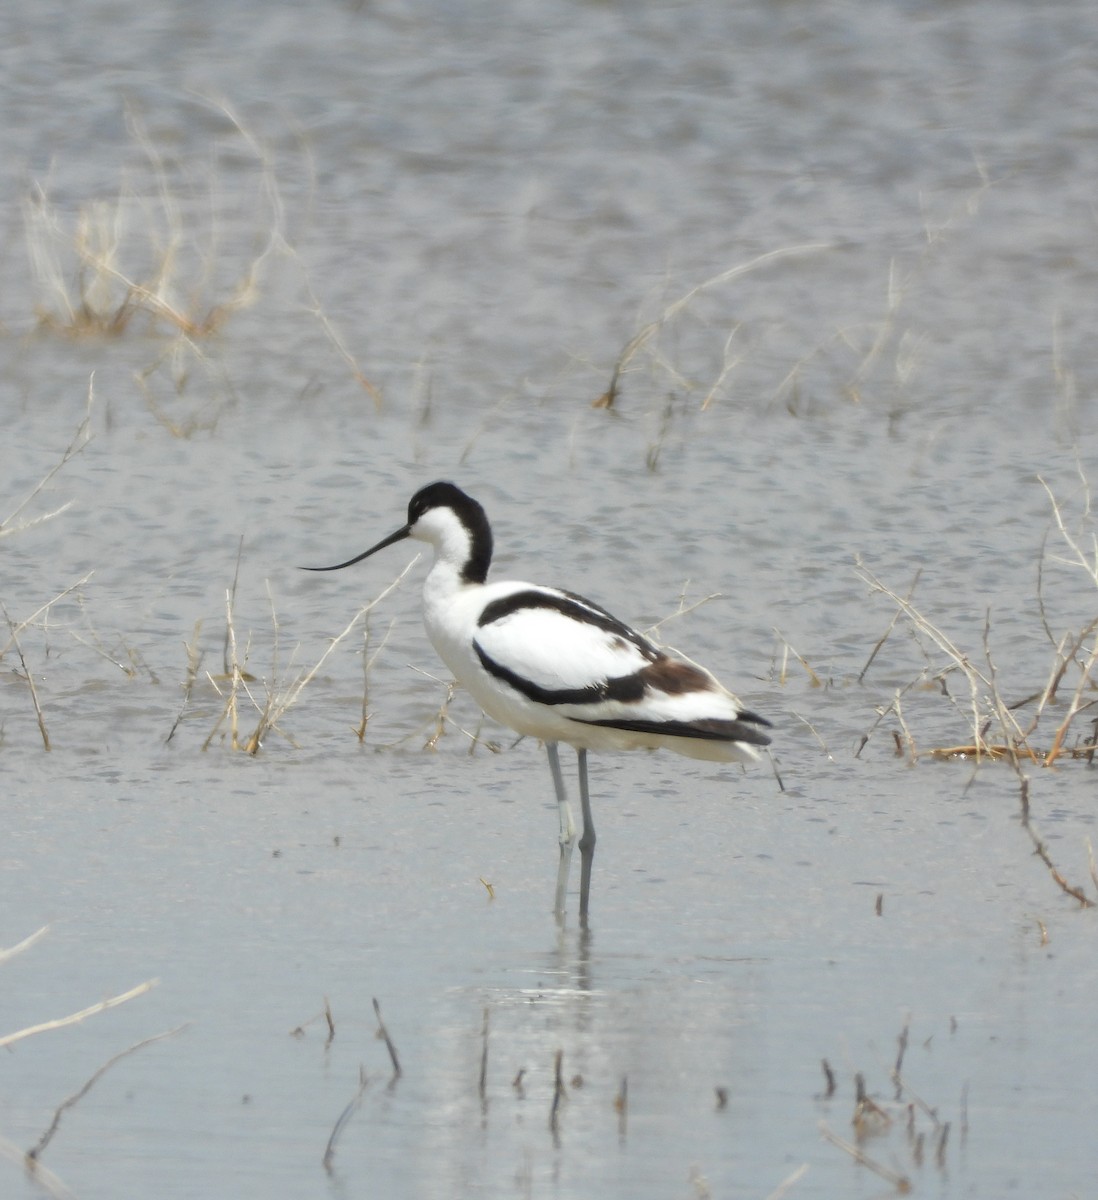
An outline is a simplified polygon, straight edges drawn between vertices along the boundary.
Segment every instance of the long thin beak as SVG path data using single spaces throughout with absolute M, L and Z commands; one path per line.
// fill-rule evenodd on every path
M 321 567 L 306 567 L 301 569 L 313 571 L 332 571 L 342 569 L 357 563 L 379 551 L 395 543 L 408 537 L 411 529 L 411 525 L 405 525 L 371 548 L 347 561 L 333 566 Z

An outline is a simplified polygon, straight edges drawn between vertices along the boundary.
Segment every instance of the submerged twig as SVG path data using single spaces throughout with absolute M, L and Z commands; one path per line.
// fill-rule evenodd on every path
M 336 1143 L 344 1128 L 354 1113 L 360 1105 L 368 1083 L 365 1067 L 360 1064 L 359 1073 L 359 1086 L 354 1096 L 337 1119 L 328 1140 L 322 1162 L 326 1171 L 331 1172 Z
M 563 1050 L 559 1049 L 555 1052 L 554 1065 L 554 1090 L 549 1119 L 549 1127 L 555 1138 L 558 1132 L 558 1115 L 561 1102 L 566 1096 L 562 1072 Z
M 488 1062 L 489 1034 L 489 1007 L 485 1006 L 483 1010 L 482 1031 L 482 1049 L 478 1087 L 478 1093 L 483 1104 L 486 1099 L 486 1086 Z
M 81 1100 L 101 1077 L 113 1066 L 122 1059 L 151 1044 L 173 1036 L 187 1028 L 190 1023 L 186 1022 L 173 1029 L 151 1036 L 140 1041 L 113 1056 L 97 1069 L 78 1091 L 71 1095 L 57 1107 L 50 1125 L 33 1148 L 27 1151 L 27 1159 L 36 1163 L 50 1142 L 59 1127 L 63 1113 Z
M 1019 773 L 1021 792 L 1021 815 L 1022 823 L 1034 846 L 1035 853 L 1045 865 L 1054 881 L 1065 893 L 1073 898 L 1084 908 L 1095 907 L 1095 902 L 1089 899 L 1081 887 L 1070 884 L 1054 864 L 1045 843 L 1038 833 L 1030 815 L 1029 794 L 1029 779 Z
M 374 998 L 372 1002 L 378 1024 L 378 1036 L 384 1040 L 392 1063 L 394 1082 L 402 1073 L 399 1060 L 395 1046 L 382 1019 L 378 1000 Z

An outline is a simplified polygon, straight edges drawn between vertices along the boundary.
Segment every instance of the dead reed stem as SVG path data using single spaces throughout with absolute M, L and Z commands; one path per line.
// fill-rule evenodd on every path
M 36 717 L 38 726 L 45 750 L 50 752 L 51 746 L 50 741 L 32 672 L 28 666 L 16 631 L 15 624 L 7 613 L 6 607 L 0 602 L 0 609 L 9 627 L 11 638 L 9 644 L 14 644 L 22 669 L 22 676 L 27 683 Z
M 29 616 L 10 626 L 10 634 L 9 639 L 0 649 L 0 660 L 15 642 L 15 637 L 33 624 L 56 604 L 69 595 L 77 591 L 92 577 L 95 571 L 90 571 L 75 583 L 64 589 L 47 602 L 42 605 Z
M 615 362 L 607 389 L 594 403 L 594 407 L 613 409 L 620 394 L 621 379 L 633 357 L 655 336 L 685 310 L 702 293 L 785 258 L 833 249 L 834 243 L 809 243 L 781 248 L 765 253 L 716 275 L 696 285 L 665 307 L 657 318 L 644 326 L 627 341 Z M 732 366 L 729 355 L 730 336 L 725 347 L 725 365 L 716 384 L 710 390 L 702 406 L 707 407 Z
M 764 1200 L 783 1200 L 786 1195 L 800 1180 L 808 1172 L 809 1163 L 802 1163 L 767 1196 Z
M 44 937 L 51 927 L 47 924 L 41 927 L 33 933 L 15 945 L 5 949 L 0 949 L 0 965 L 21 953 L 35 944 Z
M 1022 823 L 1034 846 L 1035 853 L 1045 865 L 1054 881 L 1065 893 L 1073 898 L 1084 908 L 1095 907 L 1094 901 L 1088 898 L 1082 888 L 1069 883 L 1055 865 L 1044 841 L 1040 836 L 1030 815 L 1029 789 L 1029 779 L 1019 772 L 1020 783 L 1021 817 Z
M 370 673 L 378 657 L 388 642 L 395 624 L 395 619 L 390 622 L 385 634 L 373 653 L 369 653 L 370 629 L 369 615 L 367 614 L 364 621 L 363 646 L 362 650 L 363 666 L 363 692 L 361 710 L 361 722 L 353 729 L 360 743 L 364 742 L 367 727 L 371 714 L 369 710 L 369 689 Z
M 260 719 L 245 748 L 253 755 L 257 752 L 268 730 L 277 729 L 279 723 L 288 710 L 299 700 L 303 691 L 314 678 L 337 647 L 352 631 L 361 620 L 365 620 L 374 608 L 398 588 L 419 559 L 418 553 L 391 583 L 367 604 L 361 608 L 343 630 L 329 644 L 314 666 L 279 692 L 276 679 L 268 689 L 267 701 L 264 707 L 256 706 L 260 711 Z M 277 638 L 277 621 L 274 615 L 274 604 L 268 584 L 268 591 Z
M 0 523 L 0 538 L 34 527 L 54 518 L 70 507 L 73 501 L 69 501 L 53 511 L 16 524 L 17 519 L 61 470 L 70 461 L 84 450 L 91 440 L 90 421 L 94 400 L 94 371 L 89 378 L 88 391 L 85 413 L 71 440 L 58 461 Z
M 187 670 L 184 682 L 184 692 L 182 704 L 165 740 L 165 745 L 171 742 L 183 718 L 191 698 L 201 662 L 201 653 L 199 649 L 199 638 L 202 626 L 202 621 L 198 620 L 195 625 L 191 643 L 185 643 L 185 650 L 187 657 Z
M 154 979 L 140 984 L 126 992 L 95 1004 L 68 1016 L 34 1025 L 4 1036 L 0 1036 L 0 1050 L 32 1036 L 77 1024 L 90 1017 L 118 1006 L 146 993 L 159 983 Z
M 800 654 L 775 626 L 774 632 L 783 649 L 782 660 L 778 681 L 783 687 L 787 680 L 788 659 L 791 655 L 798 662 L 805 671 L 812 687 L 823 687 L 825 683 L 811 666 L 806 658 Z
M 859 684 L 863 682 L 865 676 L 877 655 L 893 632 L 901 616 L 901 611 L 897 609 L 884 633 L 874 646 L 871 651 L 857 678 Z M 922 573 L 921 566 L 916 572 L 908 591 L 905 596 L 905 600 L 910 601 L 916 588 Z
M 1096 638 L 1094 645 L 1080 674 L 1079 680 L 1069 705 L 1067 713 L 1055 733 L 1052 745 L 1044 759 L 1044 766 L 1050 766 L 1062 752 L 1064 741 L 1071 723 L 1079 711 L 1088 706 L 1083 704 L 1082 697 L 1084 688 L 1092 686 L 1091 673 L 1098 658 L 1098 638 Z

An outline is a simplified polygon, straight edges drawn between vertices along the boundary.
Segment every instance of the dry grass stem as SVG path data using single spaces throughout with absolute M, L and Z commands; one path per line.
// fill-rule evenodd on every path
M 48 924 L 41 927 L 33 933 L 12 947 L 0 949 L 0 965 L 33 946 L 46 935 L 50 928 Z
M 156 985 L 159 980 L 151 980 L 138 985 L 126 992 L 93 1005 L 68 1016 L 41 1023 L 0 1037 L 0 1050 L 32 1036 L 81 1023 L 87 1018 L 116 1007 L 146 993 Z
M 884 633 L 874 646 L 857 678 L 857 683 L 862 683 L 864 678 L 877 655 L 893 632 L 901 616 L 901 611 L 897 609 Z M 909 601 L 913 595 L 922 573 L 921 566 L 916 572 L 912 582 L 904 599 Z
M 961 671 L 968 685 L 972 740 L 977 759 L 990 755 L 986 735 L 989 717 L 1000 723 L 1003 743 L 1023 748 L 1028 756 L 1033 757 L 1033 751 L 1029 748 L 1025 732 L 999 694 L 992 664 L 985 671 L 979 667 L 945 634 L 911 604 L 910 600 L 887 587 L 857 560 L 856 572 L 870 587 L 871 591 L 886 595 L 897 607 L 913 628 L 952 660 L 953 667 Z M 987 638 L 985 625 L 985 648 Z
M 664 308 L 657 318 L 644 326 L 626 342 L 614 365 L 608 387 L 594 403 L 594 407 L 613 409 L 620 395 L 621 379 L 635 355 L 688 307 L 701 294 L 782 259 L 834 249 L 833 243 L 809 243 L 781 248 L 765 253 L 716 275 L 695 286 Z M 717 383 L 711 389 L 704 402 L 708 407 L 714 394 L 733 365 L 728 357 L 731 335 L 725 347 L 725 366 Z
M 724 598 L 723 593 L 711 593 L 691 603 L 687 603 L 687 591 L 691 581 L 687 579 L 683 583 L 676 610 L 649 627 L 645 631 L 645 636 L 653 640 L 658 640 L 663 626 L 697 610 L 713 601 Z
M 58 1129 L 63 1113 L 80 1101 L 109 1069 L 122 1059 L 149 1045 L 173 1036 L 188 1027 L 189 1023 L 185 1023 L 175 1028 L 146 1038 L 113 1056 L 95 1071 L 80 1089 L 61 1103 L 56 1110 L 50 1125 L 33 1148 L 27 1151 L 27 1158 L 35 1165 L 30 1169 L 35 1170 L 39 1159 Z
M 245 748 L 254 755 L 260 747 L 263 738 L 269 730 L 276 729 L 283 716 L 300 698 L 303 691 L 314 678 L 337 647 L 353 630 L 359 622 L 366 619 L 372 610 L 398 588 L 419 559 L 418 553 L 391 583 L 372 600 L 358 611 L 341 633 L 331 640 L 328 646 L 314 665 L 279 692 L 276 681 L 268 690 L 267 704 L 260 710 L 260 720 Z M 273 618 L 273 598 L 271 602 Z
M 1023 761 L 1051 766 L 1061 757 L 1083 758 L 1091 763 L 1098 741 L 1098 722 L 1093 736 L 1072 742 L 1072 730 L 1080 716 L 1098 703 L 1098 616 L 1085 621 L 1079 631 L 1055 635 L 1046 602 L 1045 561 L 1052 561 L 1082 572 L 1098 590 L 1098 533 L 1094 528 L 1089 487 L 1080 467 L 1085 533 L 1076 533 L 1069 526 L 1061 506 L 1046 482 L 1041 480 L 1052 506 L 1052 524 L 1068 551 L 1060 557 L 1047 551 L 1047 532 L 1042 543 L 1037 576 L 1037 597 L 1041 626 L 1053 649 L 1053 660 L 1044 686 L 1011 703 L 1006 703 L 991 645 L 991 613 L 985 612 L 982 641 L 983 664 L 979 665 L 910 602 L 911 590 L 905 597 L 888 588 L 857 560 L 856 571 L 873 591 L 886 595 L 897 608 L 885 638 L 901 616 L 908 621 L 933 671 L 928 644 L 952 661 L 933 673 L 944 694 L 954 700 L 945 683 L 948 672 L 960 671 L 968 685 L 969 739 L 963 743 L 933 748 L 926 753 L 938 758 L 971 757 L 976 761 L 1004 759 L 1018 772 Z M 1072 669 L 1077 671 L 1069 701 L 1061 714 L 1047 749 L 1034 746 L 1032 739 Z M 1018 713 L 1035 705 L 1027 726 L 1023 728 Z M 878 722 L 891 711 L 900 719 L 899 705 L 895 702 L 878 715 Z M 874 647 L 860 679 L 883 644 L 884 638 Z M 924 671 L 914 683 L 925 681 L 928 671 Z M 905 730 L 909 746 L 914 750 L 909 731 Z M 859 753 L 869 738 L 864 736 Z
M 456 681 L 444 682 L 425 672 L 421 672 L 442 685 L 446 688 L 446 694 L 433 721 L 434 728 L 424 744 L 424 750 L 435 751 L 448 723 L 453 724 L 460 729 L 449 717 L 449 707 L 454 697 L 458 685 Z
M 202 624 L 200 619 L 195 625 L 191 643 L 185 643 L 185 650 L 187 657 L 187 670 L 183 686 L 184 694 L 182 704 L 165 740 L 165 744 L 170 743 L 183 719 L 186 710 L 190 702 L 201 661 L 201 653 L 199 649 L 199 640 Z
M 369 703 L 369 687 L 370 673 L 380 654 L 388 642 L 396 623 L 395 619 L 390 622 L 385 634 L 381 641 L 373 652 L 369 654 L 370 624 L 368 614 L 364 622 L 362 657 L 363 661 L 363 691 L 361 711 L 361 720 L 358 726 L 354 727 L 354 731 L 360 743 L 364 742 L 367 726 L 370 718 Z
M 202 747 L 203 751 L 207 750 L 213 739 L 223 724 L 227 724 L 231 748 L 236 749 L 240 747 L 238 725 L 238 698 L 240 690 L 246 689 L 244 668 L 247 662 L 248 651 L 243 662 L 239 661 L 233 615 L 233 595 L 231 590 L 226 590 L 226 673 L 230 684 L 227 695 L 222 692 L 213 676 L 207 671 L 207 679 L 219 694 L 225 696 L 225 704 L 215 725 Z
M 775 627 L 774 632 L 782 648 L 781 664 L 778 673 L 778 682 L 782 687 L 786 684 L 788 677 L 788 664 L 791 656 L 798 662 L 807 674 L 811 687 L 824 687 L 824 682 L 803 656 L 797 652 L 790 642 L 786 639 L 779 629 Z
M 0 660 L 5 654 L 15 643 L 15 638 L 26 629 L 35 624 L 39 618 L 45 616 L 53 606 L 66 597 L 82 588 L 95 572 L 90 571 L 75 583 L 64 589 L 47 602 L 39 607 L 34 613 L 14 624 L 9 621 L 10 634 L 9 639 L 0 649 Z
M 11 640 L 9 644 L 13 643 L 22 669 L 22 678 L 27 682 L 44 748 L 48 752 L 51 748 L 50 741 L 32 672 L 28 666 L 20 644 L 14 623 L 8 614 L 5 606 L 0 602 L 0 610 L 8 624 L 11 635 Z
M 807 728 L 819 744 L 822 751 L 828 761 L 833 762 L 835 761 L 823 737 L 809 720 L 794 710 L 791 710 L 793 716 Z
M 1091 673 L 1098 658 L 1098 637 L 1096 637 L 1094 645 L 1081 671 L 1079 680 L 1071 699 L 1067 712 L 1055 733 L 1052 745 L 1044 759 L 1044 766 L 1050 766 L 1062 752 L 1065 738 L 1072 721 L 1079 712 L 1090 704 L 1084 704 L 1082 699 L 1084 688 L 1093 688 Z
M 767 1196 L 764 1200 L 783 1200 L 787 1194 L 804 1176 L 808 1170 L 808 1163 L 803 1163 L 788 1176 Z
M 129 113 L 129 132 L 144 154 L 154 187 L 147 189 L 124 183 L 114 201 L 96 201 L 81 207 L 70 230 L 40 184 L 23 206 L 29 256 L 44 299 L 37 307 L 40 328 L 68 337 L 112 337 L 124 335 L 136 316 L 143 316 L 151 327 L 167 325 L 190 343 L 219 331 L 230 315 L 252 304 L 258 295 L 260 269 L 269 255 L 284 243 L 277 192 L 271 205 L 273 225 L 262 248 L 220 298 L 209 297 L 213 267 L 226 259 L 218 245 L 216 227 L 192 229 L 169 185 L 167 168 L 138 120 Z M 124 259 L 140 265 L 140 275 L 122 265 Z M 183 262 L 188 250 L 195 261 Z M 244 138 L 254 148 L 254 139 Z
M 72 439 L 59 460 L 0 523 L 0 538 L 21 532 L 50 520 L 67 510 L 74 501 L 69 501 L 53 511 L 16 523 L 21 515 L 62 469 L 70 461 L 84 450 L 91 440 L 90 421 L 94 400 L 94 372 L 89 378 L 88 393 L 85 414 L 77 428 Z
M 723 347 L 721 369 L 701 404 L 701 410 L 706 412 L 718 393 L 724 386 L 728 376 L 742 361 L 741 357 L 732 353 L 732 345 L 741 326 L 738 322 L 731 329 Z

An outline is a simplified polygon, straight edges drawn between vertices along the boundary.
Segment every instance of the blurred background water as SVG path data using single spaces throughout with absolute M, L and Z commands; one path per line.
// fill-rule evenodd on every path
M 1094 579 L 1071 564 L 1043 478 L 1092 553 L 1085 481 L 1094 468 L 1097 25 L 1084 3 L 610 3 L 218 5 L 11 5 L 0 14 L 0 411 L 3 415 L 0 598 L 20 637 L 1 657 L 4 945 L 50 922 L 48 937 L 1 967 L 0 1036 L 159 977 L 154 991 L 80 1026 L 20 1042 L 4 1061 L 0 1135 L 26 1150 L 97 1066 L 140 1039 L 190 1021 L 186 1031 L 120 1061 L 66 1117 L 42 1159 L 76 1196 L 731 1196 L 876 1194 L 891 1186 L 820 1135 L 821 1122 L 924 1195 L 1085 1195 L 1095 1167 L 1087 1100 L 1095 1072 L 1093 915 L 1059 890 L 1020 823 L 1019 781 L 1009 768 L 897 758 L 894 731 L 923 751 L 973 737 L 966 685 L 905 689 L 949 657 L 902 621 L 862 675 L 896 608 L 856 574 L 856 560 L 918 609 L 984 670 L 987 645 L 1008 703 L 1041 692 L 1063 636 L 1094 619 Z M 731 772 L 661 756 L 599 756 L 591 776 L 600 835 L 590 932 L 552 923 L 555 822 L 543 752 L 485 724 L 460 692 L 431 751 L 447 681 L 418 625 L 422 564 L 334 649 L 254 757 L 230 748 L 222 725 L 227 592 L 256 701 L 286 692 L 412 557 L 400 548 L 340 576 L 304 576 L 296 567 L 349 558 L 400 524 L 411 492 L 434 477 L 453 478 L 485 503 L 497 534 L 497 571 L 578 589 L 642 628 L 711 597 L 660 630 L 775 721 L 777 767 Z M 1089 894 L 1090 764 L 1065 758 L 1054 771 L 1029 766 L 1032 812 L 1058 869 Z M 319 1160 L 363 1065 L 370 1081 L 327 1174 Z M 892 1123 L 852 1126 L 857 1071 Z M 378 997 L 405 1073 L 393 1086 L 369 1001 Z M 1074 669 L 1033 738 L 1047 750 L 1079 675 Z M 550 1129 L 554 1056 L 561 1050 L 569 1098 Z M 42 1184 L 5 1165 L 3 1194 L 38 1195 Z M 901 1092 L 889 1076 L 903 1028 L 910 1027 Z M 45 749 L 24 672 L 31 671 L 51 749 Z M 328 997 L 337 1035 L 310 1023 Z M 359 743 L 366 661 L 370 720 Z M 243 736 L 259 716 L 242 697 Z

